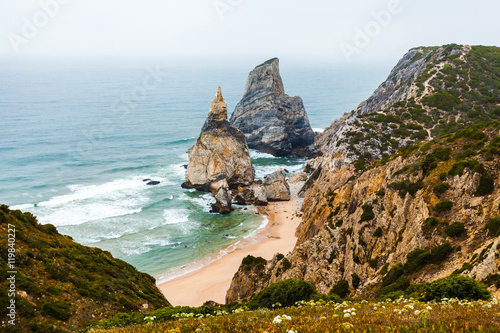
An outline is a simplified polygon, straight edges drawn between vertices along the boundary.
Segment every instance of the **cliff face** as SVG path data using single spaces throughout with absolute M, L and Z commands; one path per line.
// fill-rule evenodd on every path
M 250 148 L 255 149 L 278 156 L 286 156 L 294 154 L 304 156 L 310 156 L 316 152 L 311 146 L 314 142 L 315 136 L 310 125 L 301 97 L 291 97 L 285 94 L 283 83 L 279 71 L 279 60 L 274 58 L 258 66 L 249 74 L 243 98 L 236 107 L 230 121 L 232 125 L 241 130 L 245 135 Z
M 9 281 L 7 277 L 13 276 L 8 271 L 16 270 L 15 281 L 16 330 L 20 332 L 61 332 L 81 330 L 88 321 L 109 318 L 120 312 L 137 311 L 146 313 L 170 305 L 155 285 L 155 279 L 147 274 L 138 272 L 133 266 L 114 258 L 109 252 L 84 246 L 74 242 L 70 237 L 59 234 L 53 225 L 39 225 L 32 214 L 10 210 L 6 205 L 0 205 L 0 249 L 3 254 L 0 258 L 0 269 L 2 277 L 0 282 L 1 302 L 2 309 L 7 309 Z M 7 257 L 9 246 L 7 239 L 8 230 L 10 235 L 15 228 L 15 260 L 14 269 L 8 266 Z M 10 327 L 9 333 L 14 328 L 6 323 L 6 319 L 2 319 L 4 329 Z
M 429 144 L 424 144 L 395 156 L 388 161 L 355 177 L 352 166 L 343 166 L 340 171 L 320 178 L 308 192 L 303 207 L 304 219 L 297 231 L 298 243 L 292 252 L 280 260 L 276 257 L 263 266 L 237 271 L 228 294 L 228 302 L 244 298 L 274 282 L 290 278 L 301 278 L 314 284 L 320 292 L 328 292 L 340 279 L 349 281 L 351 295 L 373 296 L 380 292 L 381 284 L 386 287 L 391 268 L 403 263 L 405 277 L 412 283 L 435 280 L 462 269 L 459 273 L 481 280 L 499 273 L 500 241 L 500 220 L 499 157 L 500 149 L 500 122 L 491 126 L 464 131 Z M 352 286 L 353 274 L 360 278 L 359 287 Z
M 481 280 L 491 275 L 487 281 L 494 281 L 498 270 L 497 233 L 491 223 L 500 225 L 500 211 L 498 157 L 499 129 L 498 122 L 486 128 L 469 127 L 467 131 L 458 131 L 472 124 L 500 118 L 500 48 L 449 45 L 441 47 L 411 49 L 398 64 L 387 79 L 368 100 L 326 129 L 319 141 L 323 155 L 307 163 L 307 170 L 312 172 L 304 190 L 303 222 L 297 230 L 298 242 L 293 252 L 281 260 L 276 257 L 265 265 L 237 272 L 228 295 L 228 301 L 244 298 L 274 282 L 292 277 L 301 278 L 313 283 L 321 292 L 327 292 L 339 280 L 349 280 L 351 295 L 372 296 L 381 292 L 381 287 L 397 289 L 391 276 L 414 282 L 430 281 L 456 272 Z M 361 278 L 360 286 L 353 286 L 352 278 Z M 415 149 L 412 144 L 431 139 Z M 399 150 L 399 155 L 388 157 Z
M 243 133 L 235 127 L 231 126 L 227 120 L 227 105 L 223 98 L 219 87 L 215 98 L 212 102 L 208 118 L 203 127 L 200 136 L 193 147 L 188 151 L 189 155 L 189 162 L 186 174 L 186 186 L 196 188 L 204 191 L 208 191 L 211 182 L 219 175 L 225 175 L 225 176 L 230 187 L 235 187 L 239 185 L 243 185 L 247 186 L 253 183 L 255 174 L 245 137 Z

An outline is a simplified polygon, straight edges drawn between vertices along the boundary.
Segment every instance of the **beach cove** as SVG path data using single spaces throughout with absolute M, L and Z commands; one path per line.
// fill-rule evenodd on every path
M 297 186 L 292 186 L 292 200 L 285 202 L 274 202 L 265 207 L 258 207 L 259 214 L 266 215 L 269 221 L 267 225 L 251 239 L 247 239 L 237 248 L 197 271 L 163 283 L 159 283 L 158 287 L 174 306 L 200 306 L 209 300 L 220 304 L 224 304 L 227 290 L 229 289 L 232 279 L 244 258 L 249 255 L 270 260 L 277 253 L 285 254 L 293 250 L 297 240 L 295 232 L 301 221 L 299 214 L 302 200 L 297 197 Z

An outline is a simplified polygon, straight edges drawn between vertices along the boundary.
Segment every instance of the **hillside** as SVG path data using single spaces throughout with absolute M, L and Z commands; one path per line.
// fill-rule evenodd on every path
M 476 125 L 439 139 L 408 148 L 360 174 L 356 174 L 353 166 L 345 165 L 340 171 L 321 177 L 307 193 L 303 207 L 304 213 L 303 222 L 297 230 L 298 244 L 289 255 L 276 255 L 273 260 L 259 265 L 242 266 L 234 278 L 227 297 L 228 302 L 241 300 L 275 282 L 290 278 L 299 278 L 313 283 L 320 292 L 328 293 L 340 280 L 348 281 L 350 296 L 372 297 L 407 288 L 409 284 L 430 281 L 453 274 L 461 274 L 492 285 L 493 292 L 500 286 L 499 272 L 500 240 L 500 193 L 499 187 L 500 121 L 487 125 Z
M 290 278 L 299 278 L 313 283 L 320 292 L 329 292 L 336 284 L 348 285 L 348 295 L 370 297 L 405 289 L 412 283 L 431 281 L 456 272 L 499 287 L 497 238 L 496 224 L 500 223 L 499 170 L 499 122 L 473 126 L 500 118 L 500 48 L 495 47 L 446 45 L 448 46 L 412 49 L 402 58 L 386 80 L 369 99 L 326 129 L 319 142 L 324 155 L 308 162 L 307 170 L 312 172 L 302 208 L 303 220 L 297 231 L 298 240 L 296 248 L 288 255 L 277 255 L 271 261 L 255 266 L 242 265 L 235 275 L 226 302 L 245 299 L 274 282 Z
M 15 300 L 17 322 L 15 328 L 2 319 L 2 330 L 9 332 L 60 332 L 73 331 L 83 328 L 89 321 L 107 318 L 120 312 L 140 311 L 149 312 L 161 307 L 170 306 L 168 302 L 156 287 L 154 278 L 146 274 L 138 272 L 133 266 L 115 258 L 108 252 L 80 245 L 67 236 L 59 234 L 53 225 L 40 225 L 32 214 L 11 210 L 6 205 L 0 205 L 0 228 L 2 236 L 0 240 L 1 257 L 0 262 L 1 275 L 0 292 L 2 296 L 0 305 L 3 309 L 7 308 L 9 300 L 8 296 L 10 271 L 15 270 L 15 286 L 17 293 Z M 8 229 L 15 225 L 15 261 L 13 268 L 8 267 Z
M 486 122 L 500 118 L 500 47 L 462 46 L 452 44 L 441 47 L 420 47 L 412 49 L 403 57 L 391 72 L 389 76 L 370 97 L 354 110 L 335 122 L 325 130 L 320 140 L 320 145 L 324 153 L 345 152 L 344 161 L 356 163 L 356 169 L 362 169 L 373 161 L 392 154 L 402 147 L 424 140 L 428 140 L 478 122 Z

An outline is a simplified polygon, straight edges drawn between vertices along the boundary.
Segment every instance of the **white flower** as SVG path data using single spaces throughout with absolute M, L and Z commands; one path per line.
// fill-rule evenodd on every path
M 295 329 L 291 329 L 286 333 L 298 333 Z
M 344 314 L 344 318 L 348 318 L 352 315 L 348 312 Z
M 282 321 L 280 317 L 278 316 L 273 319 L 273 324 L 280 324 Z
M 422 312 L 419 310 L 415 310 L 414 314 L 415 312 L 415 315 L 418 315 Z
M 433 309 L 432 308 L 431 306 L 427 306 L 426 309 L 427 310 L 429 311 Z

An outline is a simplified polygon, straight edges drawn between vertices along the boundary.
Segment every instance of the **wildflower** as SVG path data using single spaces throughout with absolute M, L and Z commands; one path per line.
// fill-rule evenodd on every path
M 298 333 L 295 329 L 291 329 L 286 333 Z
M 353 329 L 354 327 L 354 325 L 348 322 L 346 322 L 342 324 L 343 328 L 346 329 Z
M 351 317 L 351 314 L 348 312 L 344 314 L 344 318 L 348 318 Z
M 273 319 L 273 324 L 280 324 L 282 321 L 280 317 L 278 316 Z
M 432 307 L 431 306 L 427 306 L 426 309 L 426 310 L 431 311 L 432 309 Z
M 414 314 L 415 312 L 415 315 L 418 315 L 422 312 L 419 310 L 415 310 Z

